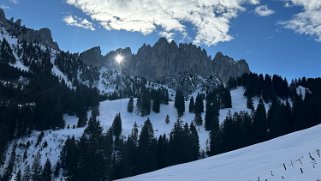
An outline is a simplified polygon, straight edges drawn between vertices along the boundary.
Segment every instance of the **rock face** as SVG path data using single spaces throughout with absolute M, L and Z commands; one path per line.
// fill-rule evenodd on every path
M 6 20 L 5 14 L 3 10 L 0 8 L 0 21 L 2 21 Z
M 213 60 L 207 54 L 205 50 L 192 44 L 179 44 L 179 47 L 173 40 L 170 44 L 166 39 L 162 38 L 153 46 L 144 45 L 140 48 L 132 60 L 128 71 L 128 75 L 133 75 L 146 78 L 146 79 L 154 81 L 161 81 L 169 77 L 177 77 L 178 75 L 186 72 L 192 75 L 198 75 L 206 78 L 214 74 L 218 75 L 223 82 L 227 82 L 230 77 L 237 77 L 245 73 L 250 72 L 249 67 L 245 60 L 236 61 L 229 57 L 224 55 L 220 51 Z
M 138 76 L 143 77 L 149 80 L 161 80 L 167 77 L 174 77 L 181 73 L 188 72 L 192 74 L 196 74 L 205 76 L 210 74 L 210 67 L 206 65 L 210 63 L 206 52 L 198 48 L 194 45 L 190 44 L 180 44 L 178 48 L 177 44 L 174 41 L 170 43 L 165 39 L 161 38 L 153 47 L 149 45 L 143 45 L 138 51 L 131 68 L 132 72 L 128 73 Z
M 86 51 L 81 54 L 81 59 L 85 64 L 95 66 L 106 66 L 112 68 L 122 68 L 123 72 L 124 73 L 130 76 L 136 76 L 144 78 L 151 81 L 164 81 L 169 79 L 167 78 L 177 78 L 183 74 L 187 73 L 196 76 L 201 76 L 204 78 L 208 78 L 209 76 L 218 75 L 223 82 L 227 82 L 230 77 L 237 77 L 245 73 L 250 72 L 249 67 L 245 60 L 236 61 L 230 57 L 224 55 L 219 51 L 213 60 L 207 54 L 205 50 L 192 44 L 180 44 L 178 45 L 173 41 L 169 43 L 165 38 L 161 38 L 152 46 L 144 44 L 138 51 L 136 55 L 132 54 L 130 48 L 120 49 L 110 52 L 103 57 L 99 47 L 95 47 Z M 121 65 L 117 65 L 114 60 L 114 57 L 118 54 L 124 55 L 124 61 Z
M 48 47 L 50 47 L 56 50 L 59 50 L 58 44 L 52 40 L 51 31 L 47 28 L 41 28 L 43 29 L 35 30 L 29 29 L 25 32 L 27 33 L 23 33 L 17 38 L 19 38 L 28 42 L 34 42 L 42 44 Z
M 104 56 L 101 54 L 101 50 L 99 46 L 97 46 L 85 51 L 80 54 L 80 58 L 83 63 L 90 66 L 100 67 L 101 66 L 105 66 L 114 69 L 122 68 L 127 70 L 129 69 L 133 59 L 134 58 L 130 48 L 126 48 L 122 49 L 120 48 L 114 51 L 112 51 L 108 53 Z M 125 63 L 124 61 L 122 64 L 117 64 L 114 59 L 118 54 L 122 55 L 124 58 Z
M 249 73 L 250 71 L 249 67 L 247 63 L 244 59 L 242 59 L 238 61 L 233 60 L 232 58 L 222 54 L 221 52 L 218 52 L 212 61 L 212 71 L 213 71 L 220 77 L 223 82 L 227 82 L 230 77 L 234 77 L 232 78 L 238 77 L 245 73 Z
M 85 51 L 84 52 L 80 54 L 80 58 L 83 63 L 87 65 L 98 66 L 102 66 L 104 62 L 103 61 L 104 58 L 103 57 L 101 54 L 101 50 L 99 46 L 97 46 Z
M 44 28 L 37 30 L 30 29 L 23 26 L 21 26 L 21 20 L 19 19 L 15 22 L 13 22 L 13 18 L 12 17 L 10 21 L 6 19 L 4 11 L 0 8 L 0 27 L 1 27 L 8 31 L 10 34 L 15 36 L 22 41 L 25 41 L 29 43 L 36 43 L 43 44 L 44 46 L 52 48 L 59 51 L 59 47 L 57 43 L 53 41 L 51 34 L 51 32 L 48 28 Z

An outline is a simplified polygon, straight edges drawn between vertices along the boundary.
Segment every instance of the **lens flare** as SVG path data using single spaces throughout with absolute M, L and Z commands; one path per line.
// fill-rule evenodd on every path
M 123 62 L 124 58 L 122 55 L 118 54 L 115 56 L 115 61 L 119 64 Z

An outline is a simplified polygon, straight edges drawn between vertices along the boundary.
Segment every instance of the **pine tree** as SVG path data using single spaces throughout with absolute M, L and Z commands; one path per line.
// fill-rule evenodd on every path
M 15 178 L 15 181 L 22 181 L 22 178 L 21 171 L 19 170 Z
M 66 170 L 66 173 L 64 173 L 64 177 L 65 176 L 67 180 L 75 180 L 77 173 L 77 166 L 79 159 L 79 150 L 78 146 L 74 137 L 67 139 L 63 148 L 60 154 L 62 167 Z M 58 174 L 60 167 L 59 163 L 58 161 L 56 168 L 57 168 L 56 171 Z
M 140 111 L 141 116 L 145 116 L 150 114 L 151 107 L 151 103 L 150 92 L 145 88 L 143 88 L 141 92 L 140 98 L 138 102 L 137 100 L 138 107 L 139 113 Z
M 100 125 L 99 121 L 95 120 L 90 120 L 87 127 L 84 131 L 79 143 L 79 156 L 78 167 L 76 176 L 75 180 L 83 181 L 88 180 L 96 181 L 103 180 L 109 180 L 112 178 L 107 173 L 106 167 L 109 168 L 108 162 L 111 158 L 111 156 L 104 152 L 104 146 L 106 146 L 104 143 L 104 138 L 102 132 L 103 129 Z
M 15 142 L 13 146 L 12 147 L 12 148 L 9 161 L 8 165 L 5 170 L 5 172 L 2 179 L 5 180 L 11 180 L 13 173 L 13 171 L 16 159 L 16 148 L 17 146 Z
M 217 99 L 217 94 L 213 92 L 210 93 L 209 92 L 206 98 L 206 104 L 205 121 L 205 129 L 209 131 L 212 130 L 213 130 L 217 131 L 219 128 L 219 103 Z
M 114 136 L 115 135 L 118 139 L 120 135 L 121 135 L 122 129 L 122 122 L 121 117 L 119 112 L 114 119 L 112 126 Z
M 250 110 L 254 110 L 253 102 L 252 97 L 248 96 L 246 96 L 247 100 L 247 108 L 252 109 Z
M 30 181 L 31 179 L 31 171 L 29 166 L 28 164 L 25 168 L 23 174 L 24 172 L 22 180 L 25 181 Z
M 54 177 L 58 177 L 60 173 L 61 165 L 60 166 L 60 161 L 58 161 L 55 167 L 54 172 Z
M 157 141 L 157 169 L 163 168 L 167 166 L 168 164 L 169 150 L 168 149 L 168 140 L 166 136 L 166 134 L 164 134 L 160 136 Z
M 176 91 L 175 102 L 175 108 L 177 109 L 178 117 L 180 117 L 184 114 L 185 110 L 185 102 L 184 97 L 182 91 L 178 90 Z
M 198 94 L 196 98 L 194 109 L 194 113 L 196 114 L 199 113 L 199 114 L 203 112 L 204 112 L 204 108 L 203 97 L 202 95 Z
M 210 131 L 210 144 L 209 148 L 208 155 L 212 156 L 217 154 L 222 153 L 222 134 L 220 129 L 218 130 L 214 130 Z
M 144 124 L 141 131 L 139 138 L 137 151 L 138 153 L 138 159 L 137 172 L 138 174 L 154 170 L 157 168 L 156 157 L 156 141 L 154 137 L 154 132 L 151 121 L 147 119 Z
M 164 96 L 164 104 L 167 105 L 169 104 L 169 94 L 167 89 L 165 89 Z
M 78 120 L 77 125 L 78 129 L 80 127 L 84 127 L 86 125 L 87 121 L 87 112 L 83 112 L 85 113 L 81 113 Z
M 193 122 L 191 122 L 190 127 L 191 136 L 193 148 L 192 153 L 192 160 L 197 160 L 199 158 L 200 154 L 199 149 L 200 151 L 199 138 L 198 133 L 195 126 L 194 126 Z
M 190 99 L 189 108 L 189 112 L 192 113 L 194 112 L 194 108 L 195 104 L 194 106 L 194 100 L 193 95 Z
M 195 124 L 199 126 L 200 124 L 201 126 L 203 121 L 201 115 L 202 114 L 197 113 L 196 115 L 195 113 L 194 120 Z
M 130 136 L 128 137 L 126 142 L 124 146 L 124 159 L 126 163 L 124 167 L 124 176 L 126 177 L 134 175 L 137 173 L 137 158 L 138 136 L 139 136 L 137 123 L 135 122 Z
M 256 142 L 258 142 L 265 141 L 267 137 L 267 129 L 268 131 L 267 125 L 266 112 L 263 101 L 261 98 L 260 100 L 255 113 L 254 115 L 254 119 L 253 124 L 255 130 Z
M 52 179 L 51 180 L 52 176 L 52 168 L 51 163 L 49 159 L 47 159 L 45 163 L 44 167 L 41 174 L 41 181 L 51 181 Z
M 153 95 L 153 103 L 152 108 L 155 113 L 159 113 L 160 111 L 160 96 L 159 91 L 155 91 Z
M 134 108 L 134 102 L 133 97 L 130 97 L 127 107 L 127 111 L 131 113 L 133 112 Z
M 167 114 L 165 119 L 165 123 L 168 124 L 169 124 L 170 120 L 169 115 Z
M 32 165 L 32 172 L 31 176 L 32 180 L 40 180 L 41 178 L 42 167 L 40 161 L 41 157 L 40 152 L 38 152 L 35 157 L 34 160 L 33 164 Z
M 221 98 L 222 104 L 223 104 L 222 108 L 232 108 L 231 94 L 229 90 L 225 88 L 223 88 Z

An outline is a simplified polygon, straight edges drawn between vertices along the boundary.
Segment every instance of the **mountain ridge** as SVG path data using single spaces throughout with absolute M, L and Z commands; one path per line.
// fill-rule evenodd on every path
M 151 81 L 162 81 L 168 77 L 177 77 L 178 74 L 187 72 L 194 75 L 199 75 L 205 77 L 215 74 L 218 75 L 223 82 L 227 82 L 231 77 L 235 78 L 245 73 L 250 73 L 250 68 L 246 61 L 243 59 L 237 61 L 219 51 L 212 59 L 205 50 L 190 43 L 181 43 L 177 45 L 175 41 L 168 42 L 165 38 L 160 38 L 154 45 L 144 44 L 139 48 L 136 54 L 133 54 L 129 46 L 123 49 L 121 48 L 103 55 L 102 54 L 99 46 L 89 49 L 81 53 L 81 59 L 85 64 L 93 66 L 105 66 L 115 68 L 120 67 L 114 63 L 114 57 L 115 53 L 118 53 L 125 57 L 123 64 L 121 67 L 126 75 L 142 77 Z

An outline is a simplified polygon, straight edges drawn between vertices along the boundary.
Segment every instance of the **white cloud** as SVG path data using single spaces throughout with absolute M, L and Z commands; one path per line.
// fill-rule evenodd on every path
M 134 32 L 139 32 L 145 35 L 155 32 L 170 39 L 173 37 L 173 32 L 180 34 L 184 37 L 188 38 L 187 36 L 186 23 L 191 24 L 195 30 L 195 37 L 193 37 L 194 43 L 200 44 L 211 45 L 221 42 L 229 41 L 234 38 L 229 34 L 230 22 L 232 19 L 237 17 L 238 13 L 246 9 L 242 6 L 245 4 L 258 4 L 259 0 L 161 0 L 66 0 L 68 4 L 72 5 L 78 8 L 88 15 L 94 20 L 100 23 L 105 28 L 108 30 L 124 30 Z
M 288 29 L 290 29 L 296 32 L 297 33 L 307 35 L 313 37 L 317 42 L 321 42 L 321 1 L 319 0 L 288 0 L 288 2 L 292 4 L 294 6 L 299 6 L 303 7 L 303 11 L 299 13 L 294 15 L 292 19 L 286 21 L 282 21 L 278 23 L 282 25 L 282 26 Z
M 86 19 L 83 19 L 76 16 L 69 15 L 69 16 L 64 17 L 63 20 L 66 24 L 70 26 L 74 26 L 82 28 L 88 29 L 92 31 L 96 30 L 95 29 L 93 24 Z
M 173 40 L 174 34 L 173 32 L 169 32 L 163 31 L 158 34 L 162 37 L 164 37 L 170 42 Z
M 260 16 L 269 16 L 275 13 L 275 11 L 271 9 L 268 9 L 270 8 L 266 5 L 262 5 L 255 8 L 255 13 Z

